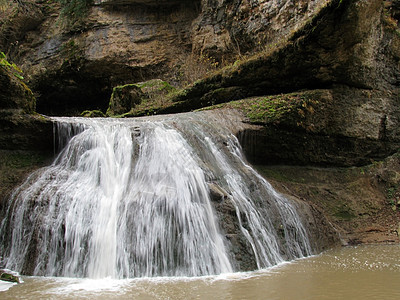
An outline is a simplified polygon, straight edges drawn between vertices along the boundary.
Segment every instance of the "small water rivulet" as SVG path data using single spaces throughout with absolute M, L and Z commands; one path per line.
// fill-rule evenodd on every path
M 185 114 L 181 116 L 120 120 L 108 119 L 54 118 L 57 143 L 62 149 L 51 166 L 42 169 L 32 174 L 23 185 L 16 190 L 10 200 L 8 210 L 0 228 L 0 250 L 7 268 L 34 275 L 101 278 L 126 278 L 156 276 L 197 276 L 232 272 L 242 268 L 240 251 L 247 249 L 256 268 L 268 267 L 286 260 L 309 255 L 311 250 L 306 229 L 291 202 L 276 192 L 244 159 L 238 141 L 227 128 L 213 124 L 201 115 Z M 222 205 L 233 208 L 227 217 L 217 209 Z M 235 223 L 227 224 L 227 219 L 235 219 Z

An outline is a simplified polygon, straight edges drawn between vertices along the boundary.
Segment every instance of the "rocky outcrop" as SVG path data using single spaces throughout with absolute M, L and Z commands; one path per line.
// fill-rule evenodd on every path
M 35 111 L 36 100 L 32 92 L 26 85 L 19 77 L 21 76 L 18 70 L 6 65 L 0 65 L 0 90 L 2 91 L 0 95 L 0 108 L 3 110 L 20 110 L 26 113 L 31 113 Z M 3 58 L 4 62 L 6 60 Z
M 95 1 L 82 19 L 75 19 L 67 14 L 60 14 L 60 6 L 53 1 L 32 0 L 27 2 L 30 9 L 21 9 L 8 17 L 1 27 L 0 46 L 29 74 L 30 86 L 39 94 L 37 106 L 40 113 L 59 115 L 76 115 L 85 110 L 99 109 L 105 113 L 113 87 L 130 83 L 140 82 L 154 78 L 161 78 L 178 86 L 197 79 L 205 75 L 211 65 L 233 61 L 248 53 L 252 53 L 271 47 L 299 28 L 305 22 L 330 1 L 325 0 L 313 1 L 299 1 L 295 4 L 291 1 L 199 1 L 165 0 L 161 1 L 145 0 L 119 0 Z M 199 68 L 198 64 L 205 64 L 204 68 Z
M 148 113 L 152 112 L 153 107 L 157 108 L 161 107 L 168 93 L 175 91 L 173 87 L 166 82 L 159 79 L 154 79 L 149 81 L 132 84 L 128 84 L 121 86 L 114 87 L 110 100 L 109 107 L 107 111 L 107 116 L 117 116 L 121 115 L 128 116 L 131 111 L 148 111 Z
M 0 187 L 0 211 L 12 190 L 17 185 L 21 183 L 24 178 L 29 172 L 38 167 L 43 165 L 53 154 L 53 129 L 52 122 L 46 118 L 38 114 L 34 113 L 35 103 L 35 98 L 32 92 L 23 81 L 18 67 L 8 62 L 3 61 L 0 67 L 0 158 L 0 182 L 2 183 Z
M 50 121 L 40 115 L 34 114 L 35 108 L 36 100 L 32 92 L 22 79 L 19 68 L 15 65 L 7 61 L 5 56 L 0 66 L 0 90 L 2 91 L 0 95 L 0 126 L 2 129 L 0 136 L 0 149 L 21 150 L 39 150 L 52 149 L 52 126 Z
M 371 244 L 382 243 L 399 243 L 400 206 L 395 203 L 399 197 L 399 185 L 400 181 L 399 172 L 399 155 L 398 153 L 383 161 L 362 167 L 344 168 L 326 168 L 283 166 L 260 166 L 259 170 L 278 191 L 301 199 L 305 199 L 312 208 L 321 211 L 338 233 L 343 245 L 355 245 L 363 243 Z M 319 243 L 323 244 L 323 239 Z M 322 226 L 319 228 L 327 228 Z
M 398 93 L 400 41 L 397 27 L 390 22 L 390 16 L 381 1 L 331 1 L 324 7 L 303 27 L 293 34 L 287 42 L 236 65 L 197 83 L 177 96 L 174 101 L 182 107 L 196 108 L 232 100 L 257 95 L 268 95 L 304 89 L 325 89 L 325 95 L 315 100 L 319 103 L 309 115 L 314 116 L 306 128 L 300 128 L 296 124 L 304 121 L 302 115 L 293 123 L 272 124 L 267 122 L 265 129 L 254 132 L 246 132 L 244 142 L 245 148 L 254 150 L 259 153 L 250 153 L 249 158 L 258 163 L 308 163 L 342 165 L 364 164 L 373 159 L 381 159 L 391 154 L 399 147 L 400 137 L 397 130 L 399 126 Z
M 225 56 L 235 59 L 246 53 L 252 53 L 256 51 L 260 51 L 273 46 L 297 30 L 323 7 L 332 1 L 325 0 L 313 1 L 303 0 L 299 1 L 283 0 L 272 0 L 268 1 L 260 0 L 253 1 L 247 0 L 222 1 L 212 0 L 212 1 L 202 1 L 202 12 L 193 24 L 192 31 L 194 51 L 221 58 Z
M 248 107 L 245 101 L 238 102 L 243 104 L 240 108 L 246 110 L 248 118 L 252 121 L 265 126 L 260 130 L 249 130 L 239 133 L 245 151 L 252 162 L 259 164 L 274 164 L 285 163 L 301 165 L 313 164 L 318 165 L 350 166 L 368 164 L 374 159 L 380 160 L 397 151 L 399 146 L 399 138 L 396 131 L 398 110 L 389 94 L 385 91 L 353 89 L 347 86 L 337 86 L 333 89 L 322 89 L 275 96 L 255 98 L 251 103 L 254 107 Z M 273 103 L 278 98 L 288 110 L 282 111 L 280 107 L 265 107 L 265 102 Z M 250 118 L 260 110 L 270 109 L 272 117 L 262 114 L 258 118 L 252 119 Z

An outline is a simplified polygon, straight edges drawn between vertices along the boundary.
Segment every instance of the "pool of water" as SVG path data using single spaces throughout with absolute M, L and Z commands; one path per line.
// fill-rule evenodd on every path
M 98 280 L 92 279 L 57 278 L 39 277 L 23 277 L 24 283 L 13 286 L 7 290 L 0 292 L 0 299 L 151 299 L 324 299 L 391 299 L 400 299 L 400 245 L 381 245 L 377 246 L 367 246 L 349 247 L 330 250 L 319 255 L 287 263 L 265 270 L 253 272 L 225 274 L 217 276 L 213 276 L 190 278 L 157 278 L 116 280 L 107 278 Z

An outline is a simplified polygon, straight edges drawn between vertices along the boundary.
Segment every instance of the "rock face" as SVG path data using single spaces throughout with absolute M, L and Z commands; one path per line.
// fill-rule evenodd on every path
M 19 71 L 3 63 L 0 67 L 0 167 L 0 211 L 13 188 L 20 183 L 29 172 L 43 164 L 43 162 L 53 155 L 53 131 L 52 122 L 44 117 L 34 113 L 35 103 L 35 98 L 31 91 L 20 77 Z
M 144 81 L 149 79 L 168 76 L 172 79 L 175 75 L 170 69 L 178 70 L 183 60 L 191 51 L 190 33 L 191 23 L 198 15 L 200 1 L 163 1 L 155 6 L 155 1 L 102 1 L 90 8 L 83 20 L 71 20 L 66 17 L 59 17 L 60 8 L 52 1 L 36 1 L 36 6 L 45 18 L 41 18 L 35 28 L 20 29 L 25 32 L 17 37 L 2 40 L 0 47 L 19 63 L 29 76 L 30 86 L 40 94 L 37 104 L 38 112 L 53 115 L 75 115 L 86 109 L 99 109 L 105 112 L 108 106 L 109 97 L 114 86 Z M 27 13 L 22 11 L 16 16 L 10 18 L 9 23 L 13 23 L 15 19 Z
M 0 149 L 15 150 L 43 150 L 52 149 L 52 126 L 50 121 L 38 115 L 34 114 L 36 100 L 32 92 L 23 81 L 14 73 L 19 72 L 11 67 L 0 66 L 0 87 L 1 91 L 0 98 L 0 126 L 2 129 L 0 135 Z
M 0 95 L 0 108 L 4 110 L 5 109 L 14 109 L 21 110 L 26 113 L 30 113 L 35 112 L 36 100 L 32 92 L 19 78 L 14 75 L 18 71 L 9 70 L 3 67 L 0 67 L 0 89 L 2 92 Z
M 27 1 L 28 9 L 22 9 L 8 17 L 2 26 L 0 37 L 0 47 L 29 74 L 30 86 L 40 94 L 37 105 L 38 111 L 42 113 L 56 115 L 78 114 L 85 109 L 99 109 L 105 112 L 113 86 L 139 82 L 154 78 L 161 78 L 177 85 L 187 82 L 184 77 L 191 76 L 197 72 L 198 66 L 191 66 L 190 61 L 201 55 L 205 64 L 216 62 L 235 60 L 243 54 L 258 51 L 275 43 L 297 29 L 329 1 L 325 0 L 313 1 L 269 1 L 201 1 L 165 0 L 161 1 L 147 0 L 119 0 L 95 1 L 84 18 L 76 20 L 66 16 L 60 16 L 60 7 L 53 1 Z M 209 56 L 213 57 L 212 62 L 208 61 Z
M 331 1 L 324 7 L 303 27 L 293 34 L 287 42 L 261 54 L 195 84 L 174 100 L 182 106 L 199 107 L 223 102 L 227 98 L 231 100 L 257 95 L 268 95 L 304 89 L 326 89 L 325 95 L 317 100 L 319 104 L 310 114 L 308 131 L 288 123 L 278 124 L 268 124 L 264 129 L 246 133 L 247 138 L 243 141 L 245 149 L 256 149 L 257 153 L 249 154 L 249 158 L 258 163 L 313 163 L 341 165 L 365 164 L 371 159 L 380 159 L 394 152 L 399 147 L 400 137 L 397 130 L 399 126 L 398 95 L 400 41 L 397 26 L 384 7 L 382 1 Z M 311 153 L 318 152 L 319 158 L 301 157 L 300 154 Z M 229 96 L 219 97 L 225 91 L 231 91 Z M 296 149 L 301 149 L 298 154 Z
M 298 29 L 305 22 L 330 1 L 324 0 L 313 1 L 303 0 L 299 1 L 283 0 L 235 0 L 231 1 L 225 0 L 202 1 L 202 12 L 193 24 L 192 32 L 193 40 L 193 47 L 194 51 L 207 54 L 211 54 L 218 57 L 229 56 L 233 54 L 237 54 L 241 55 L 249 52 L 259 51 L 276 43 Z

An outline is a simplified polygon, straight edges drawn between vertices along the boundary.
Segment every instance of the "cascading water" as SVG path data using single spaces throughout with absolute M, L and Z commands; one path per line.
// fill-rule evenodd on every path
M 210 183 L 216 184 L 227 196 L 225 201 L 231 202 L 234 207 L 240 231 L 251 248 L 258 268 L 268 267 L 284 260 L 309 255 L 311 251 L 306 232 L 292 204 L 278 193 L 246 163 L 242 156 L 238 142 L 226 129 L 210 126 L 208 120 L 195 119 L 188 113 L 187 117 L 167 117 L 150 122 L 146 119 L 128 120 L 55 118 L 57 132 L 60 138 L 58 144 L 64 147 L 51 166 L 41 169 L 30 176 L 24 184 L 15 191 L 10 201 L 8 210 L 0 228 L 0 251 L 8 268 L 36 275 L 101 278 L 106 277 L 118 278 L 152 276 L 197 276 L 235 271 L 235 257 L 231 253 L 231 243 L 223 234 L 210 197 Z

